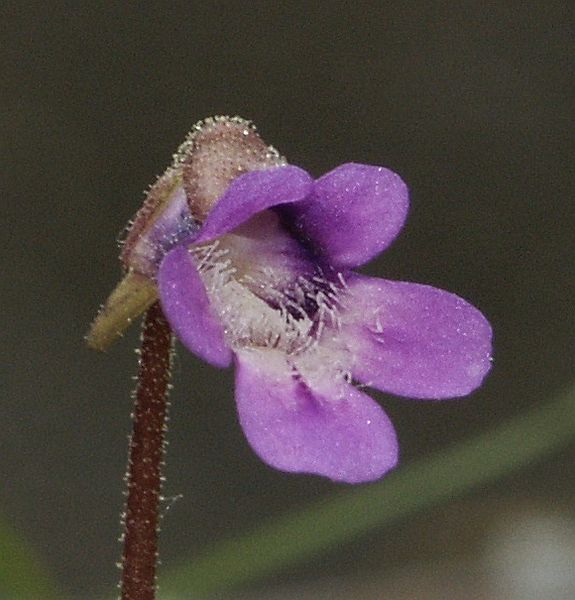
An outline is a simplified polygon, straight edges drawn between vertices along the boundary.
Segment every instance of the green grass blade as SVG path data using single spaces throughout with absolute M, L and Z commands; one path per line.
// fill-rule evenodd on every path
M 160 585 L 163 592 L 176 597 L 200 597 L 234 588 L 330 549 L 375 528 L 380 527 L 494 481 L 559 450 L 575 437 L 575 388 L 551 402 L 528 412 L 482 434 L 475 436 L 439 453 L 402 468 L 376 484 L 352 489 L 336 496 L 328 498 L 301 511 L 290 513 L 249 533 L 214 545 L 199 557 L 161 577 Z
M 36 558 L 31 550 L 21 539 L 12 528 L 0 520 L 0 598 L 7 600 L 54 600 L 62 597 L 57 591 L 56 584 Z

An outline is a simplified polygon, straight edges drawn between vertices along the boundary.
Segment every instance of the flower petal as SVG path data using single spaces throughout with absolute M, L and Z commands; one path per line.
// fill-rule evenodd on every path
M 197 234 L 199 227 L 190 213 L 184 188 L 180 185 L 173 190 L 160 208 L 140 230 L 137 239 L 129 240 L 132 244 L 128 251 L 126 246 L 123 255 L 127 267 L 151 278 L 155 277 L 160 263 L 164 256 L 172 249 L 183 241 Z M 143 220 L 147 205 L 138 214 Z M 148 198 L 153 200 L 152 189 Z
M 333 379 L 314 383 L 314 390 L 289 366 L 281 352 L 270 350 L 243 350 L 237 354 L 236 397 L 240 421 L 250 445 L 263 461 L 276 468 L 284 471 L 322 475 L 337 481 L 356 483 L 377 479 L 396 465 L 398 456 L 398 444 L 393 426 L 381 407 L 368 396 L 347 383 Z
M 299 202 L 309 195 L 312 189 L 313 181 L 309 174 L 302 169 L 294 166 L 285 166 L 262 170 L 249 172 L 234 179 L 226 191 L 211 211 L 194 243 L 199 243 L 211 240 L 232 230 L 249 220 L 253 215 L 273 206 L 288 203 Z
M 185 245 L 180 245 L 168 253 L 160 265 L 158 276 L 158 283 L 161 305 L 171 326 L 181 341 L 188 349 L 214 366 L 225 367 L 231 363 L 232 353 L 226 341 L 222 325 L 212 309 L 201 277 Z
M 454 294 L 429 286 L 412 283 L 391 281 L 355 275 L 349 281 L 349 294 L 343 319 L 342 335 L 354 360 L 351 374 L 360 381 L 383 391 L 403 396 L 424 399 L 436 399 L 464 396 L 480 385 L 491 366 L 491 328 L 485 317 L 474 307 Z
M 367 262 L 391 244 L 402 228 L 407 215 L 409 203 L 407 187 L 398 175 L 386 168 L 352 163 L 348 163 L 340 166 L 315 181 L 313 194 L 308 200 L 293 207 L 288 207 L 287 211 L 294 217 L 296 226 L 303 236 L 310 240 L 315 249 L 337 268 L 352 268 Z

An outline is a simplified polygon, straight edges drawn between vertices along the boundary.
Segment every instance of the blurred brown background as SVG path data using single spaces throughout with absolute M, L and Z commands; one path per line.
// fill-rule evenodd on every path
M 196 120 L 214 114 L 238 114 L 254 120 L 264 138 L 297 164 L 318 175 L 345 161 L 380 164 L 398 171 L 411 188 L 412 208 L 408 225 L 395 245 L 365 270 L 373 275 L 428 283 L 454 291 L 483 309 L 495 328 L 496 367 L 484 387 L 467 400 L 443 403 L 417 403 L 377 394 L 398 428 L 404 464 L 543 402 L 572 382 L 575 326 L 572 307 L 575 210 L 573 199 L 573 5 L 569 2 L 262 2 L 7 2 L 2 5 L 2 115 L 0 138 L 3 170 L 3 263 L 2 426 L 0 437 L 0 510 L 34 545 L 68 592 L 84 598 L 112 589 L 117 579 L 119 518 L 138 330 L 137 326 L 105 356 L 86 350 L 82 339 L 94 314 L 119 277 L 115 237 L 142 202 L 142 192 L 168 164 L 172 153 Z M 166 495 L 182 494 L 163 521 L 162 560 L 168 566 L 197 552 L 208 543 L 341 488 L 316 478 L 288 476 L 268 469 L 250 451 L 235 419 L 231 373 L 212 370 L 182 350 L 176 361 Z M 396 569 L 431 561 L 476 560 L 486 529 L 502 515 L 533 508 L 568 514 L 575 491 L 572 448 L 498 485 L 476 491 L 472 496 L 366 538 L 282 574 L 276 581 L 293 585 L 370 572 L 377 581 Z M 443 580 L 443 599 L 455 579 L 452 573 Z M 387 597 L 403 598 L 398 588 Z

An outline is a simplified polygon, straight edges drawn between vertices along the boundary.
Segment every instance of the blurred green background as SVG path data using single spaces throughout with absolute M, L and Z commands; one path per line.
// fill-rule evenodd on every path
M 195 121 L 212 114 L 238 114 L 254 121 L 266 141 L 316 176 L 347 160 L 382 165 L 397 171 L 411 188 L 412 209 L 407 226 L 393 247 L 364 270 L 376 276 L 424 282 L 453 291 L 475 303 L 494 324 L 496 366 L 483 388 L 467 399 L 442 403 L 419 403 L 375 393 L 397 426 L 405 466 L 550 400 L 573 382 L 575 324 L 572 310 L 575 209 L 573 198 L 573 5 L 569 2 L 268 2 L 264 1 L 56 2 L 3 2 L 2 111 L 0 138 L 3 170 L 3 262 L 2 427 L 0 433 L 0 514 L 58 581 L 62 597 L 95 599 L 110 594 L 116 583 L 119 527 L 138 327 L 103 356 L 84 348 L 83 337 L 99 306 L 120 277 L 115 238 Z M 498 482 L 368 534 L 242 587 L 242 598 L 317 598 L 526 599 L 567 600 L 575 596 L 574 443 L 568 448 Z M 180 348 L 176 362 L 165 495 L 178 496 L 163 520 L 161 574 L 199 554 L 208 545 L 348 488 L 310 477 L 285 475 L 267 468 L 250 452 L 235 418 L 232 374 L 207 367 Z

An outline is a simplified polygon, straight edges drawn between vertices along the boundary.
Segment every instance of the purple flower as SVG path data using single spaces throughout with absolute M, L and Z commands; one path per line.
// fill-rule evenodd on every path
M 128 269 L 157 284 L 161 305 L 176 335 L 189 350 L 216 367 L 236 365 L 236 399 L 240 422 L 251 446 L 264 462 L 280 470 L 322 475 L 334 480 L 354 483 L 375 480 L 397 465 L 398 445 L 394 428 L 382 408 L 359 388 L 365 386 L 409 398 L 436 399 L 464 396 L 479 386 L 490 367 L 491 328 L 481 312 L 456 295 L 425 285 L 367 277 L 353 272 L 389 246 L 402 228 L 408 211 L 408 190 L 399 176 L 386 168 L 350 163 L 341 165 L 314 181 L 302 168 L 289 165 L 272 149 L 265 146 L 248 122 L 220 117 L 199 124 L 176 156 L 174 164 L 152 189 L 127 238 L 122 258 Z

